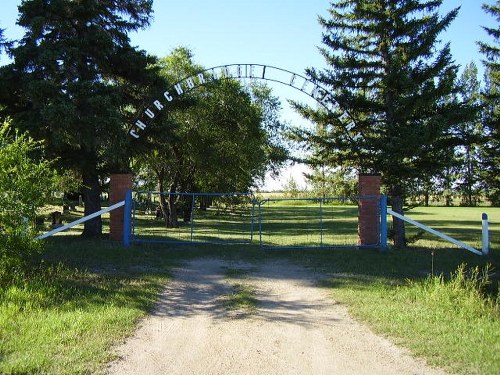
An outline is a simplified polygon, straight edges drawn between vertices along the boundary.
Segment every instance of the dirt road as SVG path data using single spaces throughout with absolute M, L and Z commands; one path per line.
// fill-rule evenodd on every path
M 135 334 L 116 350 L 121 358 L 109 366 L 109 374 L 198 374 L 357 374 L 398 374 L 445 374 L 439 370 L 431 369 L 385 339 L 375 335 L 369 329 L 350 318 L 344 305 L 336 303 L 327 290 L 317 286 L 318 278 L 308 270 L 284 261 L 275 261 L 259 264 L 226 261 L 218 259 L 198 259 L 174 270 L 174 280 L 167 286 L 155 311 L 141 322 Z M 228 310 L 223 300 L 232 293 L 234 284 L 243 284 L 254 290 L 258 302 L 255 310 Z

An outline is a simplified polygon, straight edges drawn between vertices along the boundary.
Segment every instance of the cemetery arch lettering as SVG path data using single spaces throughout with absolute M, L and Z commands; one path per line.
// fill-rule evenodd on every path
M 136 120 L 134 124 L 129 127 L 128 134 L 135 139 L 139 139 L 141 134 L 158 115 L 167 108 L 168 104 L 180 97 L 187 92 L 205 84 L 210 81 L 222 79 L 254 79 L 271 81 L 286 85 L 302 92 L 317 101 L 322 107 L 331 112 L 336 107 L 336 103 L 333 97 L 326 89 L 304 76 L 287 70 L 268 65 L 256 64 L 228 64 L 214 67 L 198 72 L 179 81 L 164 91 L 160 97 L 156 98 L 150 102 Z M 352 124 L 345 128 L 348 133 L 352 128 Z M 341 116 L 348 116 L 347 112 Z

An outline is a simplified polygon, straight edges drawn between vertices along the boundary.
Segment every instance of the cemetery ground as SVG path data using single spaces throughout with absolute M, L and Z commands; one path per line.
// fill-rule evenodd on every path
M 429 207 L 412 210 L 408 216 L 475 246 L 480 246 L 480 212 L 489 212 L 491 247 L 490 255 L 482 257 L 449 246 L 426 235 L 403 250 L 390 249 L 384 254 L 368 249 L 329 249 L 263 250 L 253 245 L 135 245 L 125 248 L 106 239 L 86 240 L 77 236 L 77 230 L 59 234 L 47 241 L 41 264 L 28 277 L 0 289 L 0 374 L 86 374 L 112 371 L 120 354 L 126 361 L 128 355 L 116 347 L 130 337 L 135 340 L 149 320 L 161 325 L 176 315 L 188 319 L 204 309 L 201 300 L 189 300 L 196 297 L 185 295 L 184 305 L 174 300 L 168 302 L 177 287 L 198 288 L 200 296 L 212 297 L 206 307 L 210 314 L 233 328 L 259 321 L 272 334 L 286 315 L 299 328 L 306 326 L 304 319 L 320 305 L 327 304 L 322 311 L 340 315 L 324 316 L 326 328 L 334 326 L 333 318 L 345 323 L 343 329 L 356 325 L 362 334 L 350 338 L 361 344 L 369 337 L 375 338 L 366 351 L 366 366 L 371 366 L 371 352 L 392 353 L 390 360 L 406 366 L 424 366 L 421 361 L 414 362 L 408 354 L 448 373 L 469 374 L 500 374 L 500 313 L 498 293 L 500 254 L 500 208 Z M 314 297 L 305 307 L 288 301 L 287 292 L 305 281 Z M 308 328 L 296 337 L 298 348 L 320 352 L 319 348 L 307 348 L 316 336 L 309 336 L 312 328 Z M 189 269 L 202 276 L 213 275 L 196 286 Z M 255 351 L 254 366 L 265 353 L 257 353 L 258 345 L 246 342 Z M 340 334 L 331 339 L 340 346 L 345 338 Z M 218 346 L 227 333 L 221 325 Z M 173 358 L 174 343 L 164 348 Z M 298 354 L 284 350 L 277 356 L 289 354 L 290 359 Z M 352 362 L 363 363 L 363 358 L 352 355 Z M 266 292 L 275 287 L 281 288 L 270 297 Z M 222 287 L 204 290 L 212 282 Z M 231 358 L 231 352 L 225 351 L 220 356 Z M 203 344 L 193 338 L 192 347 Z M 169 327 L 162 327 L 161 334 L 166 335 Z M 245 342 L 248 331 L 239 338 Z M 272 310 L 271 303 L 278 305 L 278 310 Z M 231 332 L 236 340 L 239 333 Z M 155 321 L 159 316 L 167 320 Z

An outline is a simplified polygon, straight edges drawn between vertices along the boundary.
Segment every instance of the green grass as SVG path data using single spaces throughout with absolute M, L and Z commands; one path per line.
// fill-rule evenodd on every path
M 239 283 L 237 283 L 232 285 L 232 292 L 223 298 L 224 305 L 228 310 L 248 313 L 256 309 L 258 301 L 255 297 L 255 292 L 251 286 Z
M 158 252 L 154 254 L 136 249 L 134 253 L 110 243 L 67 238 L 50 241 L 47 262 L 62 262 L 58 265 L 41 267 L 31 278 L 0 289 L 0 374 L 85 374 L 99 372 L 111 358 L 110 346 L 132 332 L 137 319 L 144 315 L 154 304 L 161 288 L 168 280 L 167 263 Z
M 491 223 L 491 254 L 487 257 L 480 257 L 442 242 L 438 239 L 425 236 L 405 250 L 390 249 L 383 254 L 373 250 L 349 249 L 321 249 L 264 251 L 257 246 L 194 246 L 136 245 L 126 249 L 106 239 L 88 241 L 73 235 L 58 235 L 48 241 L 43 265 L 28 279 L 0 289 L 0 374 L 76 374 L 103 373 L 107 362 L 112 359 L 112 346 L 132 332 L 138 319 L 151 310 L 164 283 L 168 282 L 170 268 L 190 258 L 206 256 L 215 256 L 230 260 L 244 260 L 255 265 L 271 259 L 284 258 L 331 276 L 323 284 L 336 300 L 347 304 L 352 314 L 368 324 L 377 332 L 388 336 L 434 364 L 460 374 L 487 374 L 500 373 L 498 357 L 500 324 L 498 291 L 500 256 L 500 208 L 428 207 L 413 210 L 407 215 L 474 245 L 480 232 L 480 212 L 488 212 Z M 226 307 L 235 311 L 258 307 L 254 291 L 245 286 L 245 277 L 252 269 L 228 268 L 224 273 L 233 286 Z M 488 283 L 475 268 L 485 269 L 488 263 L 493 266 Z M 280 230 L 284 241 L 294 234 L 283 226 Z M 437 276 L 430 276 L 432 269 Z M 463 263 L 469 266 L 460 268 Z
M 151 278 L 140 281 L 104 279 L 98 276 L 93 280 L 87 275 L 78 277 L 84 286 L 72 286 L 65 282 L 61 282 L 61 287 L 68 287 L 74 295 L 66 300 L 51 306 L 33 306 L 32 297 L 47 298 L 40 295 L 53 286 L 32 286 L 28 288 L 18 286 L 9 288 L 2 297 L 3 301 L 0 311 L 0 316 L 2 359 L 0 363 L 0 372 L 6 374 L 13 373 L 18 374 L 23 373 L 80 374 L 93 372 L 110 359 L 109 348 L 113 343 L 130 333 L 133 324 L 155 300 L 156 295 L 155 291 L 159 281 Z M 63 295 L 66 291 L 52 291 Z
M 256 270 L 256 267 L 246 268 L 229 268 L 229 267 L 224 270 L 224 276 L 231 282 L 231 290 L 223 299 L 223 306 L 230 311 L 239 313 L 239 317 L 248 315 L 257 308 L 258 301 L 255 296 L 255 291 L 251 286 L 244 282 L 248 275 Z M 235 282 L 236 279 L 239 282 Z
M 242 279 L 246 278 L 249 274 L 256 271 L 257 269 L 256 267 L 248 268 L 229 268 L 229 267 L 224 269 L 224 275 L 226 278 L 233 279 Z
M 413 280 L 401 283 L 396 280 L 378 278 L 370 280 L 354 277 L 330 279 L 325 283 L 332 291 L 335 298 L 340 300 L 348 305 L 352 314 L 370 325 L 377 333 L 391 337 L 395 342 L 408 348 L 416 355 L 425 358 L 431 365 L 444 368 L 451 373 L 464 374 L 500 374 L 500 363 L 497 358 L 500 347 L 500 308 L 498 296 L 484 295 L 484 279 L 479 278 L 480 274 L 473 270 L 468 277 L 465 267 L 460 267 L 449 280 L 441 276 L 428 277 L 422 280 Z

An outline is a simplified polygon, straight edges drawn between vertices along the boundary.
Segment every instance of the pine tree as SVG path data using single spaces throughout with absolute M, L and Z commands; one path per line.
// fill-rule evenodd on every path
M 4 31 L 4 29 L 0 29 L 0 54 L 1 54 L 4 47 L 6 43 L 5 39 L 3 35 Z
M 148 56 L 130 46 L 128 32 L 148 26 L 152 11 L 152 0 L 24 0 L 19 7 L 18 24 L 26 29 L 24 37 L 9 51 L 14 59 L 13 63 L 1 69 L 2 86 L 0 96 L 5 105 L 4 115 L 11 116 L 16 127 L 29 131 L 32 136 L 45 141 L 47 151 L 59 159 L 61 167 L 76 170 L 82 177 L 83 194 L 86 216 L 100 209 L 100 189 L 99 178 L 110 171 L 122 172 L 128 168 L 126 125 L 127 110 L 135 99 L 134 85 L 140 84 L 148 63 Z M 100 217 L 85 223 L 83 235 L 93 236 L 101 234 Z
M 500 83 L 500 46 L 499 42 L 500 38 L 500 28 L 497 26 L 496 28 L 484 27 L 483 28 L 487 33 L 489 35 L 493 38 L 495 45 L 489 44 L 483 41 L 478 42 L 480 52 L 484 54 L 486 59 L 484 62 L 485 66 L 491 71 L 494 83 L 498 86 Z M 482 9 L 487 13 L 495 17 L 497 23 L 500 23 L 500 0 L 497 0 L 495 5 L 483 4 Z
M 455 100 L 448 99 L 458 91 L 455 82 L 457 67 L 453 63 L 448 44 L 438 50 L 438 35 L 446 29 L 457 15 L 458 7 L 441 18 L 437 11 L 443 1 L 392 0 L 338 0 L 332 2 L 329 11 L 330 17 L 318 19 L 324 29 L 321 52 L 329 67 L 320 71 L 313 68 L 306 70 L 309 76 L 330 91 L 322 100 L 334 109 L 330 111 L 317 110 L 297 105 L 302 114 L 316 122 L 325 124 L 326 136 L 320 137 L 306 131 L 298 131 L 297 135 L 302 141 L 318 145 L 329 153 L 328 159 L 333 166 L 355 167 L 361 172 L 380 172 L 394 211 L 402 213 L 407 182 L 422 175 L 432 175 L 443 168 L 449 158 L 449 150 L 457 141 L 450 132 L 450 127 L 468 116 L 468 109 Z M 404 222 L 394 219 L 394 244 L 402 248 L 405 244 Z
M 485 59 L 483 62 L 486 67 L 486 87 L 483 93 L 483 97 L 485 108 L 484 110 L 483 123 L 487 137 L 481 150 L 482 166 L 482 177 L 484 181 L 487 196 L 491 203 L 495 205 L 500 205 L 500 41 L 500 0 L 494 5 L 483 4 L 483 9 L 488 13 L 495 17 L 497 24 L 497 28 L 492 28 L 484 27 L 485 31 L 493 38 L 493 44 L 489 44 L 483 41 L 478 42 L 480 52 L 484 53 Z

